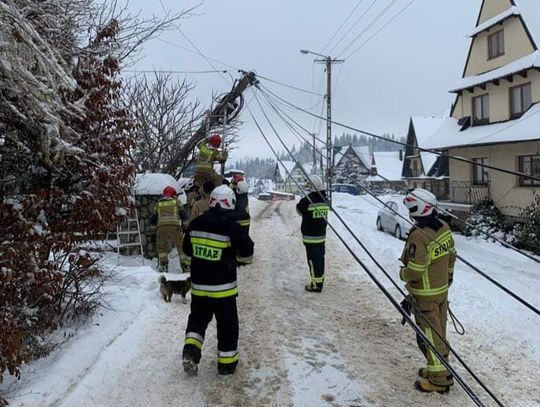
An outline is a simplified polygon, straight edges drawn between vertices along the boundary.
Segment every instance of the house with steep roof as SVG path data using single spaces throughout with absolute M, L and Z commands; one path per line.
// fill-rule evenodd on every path
M 313 165 L 312 163 L 300 164 L 293 161 L 284 161 L 277 163 L 274 175 L 275 190 L 281 192 L 296 193 L 300 192 L 298 186 L 299 185 L 303 188 L 305 188 L 306 182 L 306 177 L 304 173 L 311 174 Z
M 401 192 L 407 185 L 406 181 L 402 179 L 402 172 L 404 155 L 402 150 L 396 151 L 379 151 L 373 152 L 372 156 L 371 175 L 366 179 L 366 183 L 370 189 L 376 192 L 383 192 L 389 190 L 396 192 Z
M 353 147 L 352 145 L 348 145 L 335 148 L 334 153 L 334 166 L 333 183 L 339 183 L 352 184 L 360 187 L 370 175 L 372 157 L 368 146 Z
M 473 164 L 452 159 L 440 166 L 448 165 L 449 182 L 449 200 L 462 210 L 468 210 L 478 202 L 490 200 L 507 216 L 518 217 L 524 207 L 531 203 L 535 192 L 539 191 L 540 182 L 526 177 L 502 172 L 482 166 L 487 165 L 540 178 L 540 102 L 540 0 L 483 0 L 474 30 L 470 33 L 471 43 L 462 77 L 450 91 L 456 95 L 449 118 L 443 121 L 431 137 L 422 144 L 424 148 L 437 150 L 472 161 Z
M 445 120 L 445 118 L 439 117 L 425 117 L 415 116 L 410 119 L 406 142 L 405 151 L 401 175 L 406 182 L 409 188 L 421 188 L 426 189 L 434 193 L 439 200 L 447 199 L 449 190 L 448 167 L 445 162 L 436 154 L 420 150 L 426 148 L 426 141 L 429 140 Z

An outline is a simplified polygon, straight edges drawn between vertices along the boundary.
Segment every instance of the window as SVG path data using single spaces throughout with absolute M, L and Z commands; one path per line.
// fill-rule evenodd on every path
M 484 165 L 488 165 L 488 158 L 473 158 L 474 165 L 473 166 L 473 185 L 483 185 L 489 183 L 489 172 L 488 168 L 481 166 Z
M 498 57 L 504 55 L 505 51 L 504 50 L 504 30 L 501 30 L 488 36 L 488 60 L 490 60 Z
M 540 178 L 540 155 L 536 155 L 532 156 L 519 156 L 519 171 L 527 175 L 535 177 Z M 535 180 L 523 177 L 519 177 L 519 186 L 540 186 L 540 181 Z
M 473 125 L 488 124 L 489 122 L 489 94 L 479 96 L 472 98 L 473 110 Z
M 511 118 L 518 118 L 529 109 L 532 103 L 532 95 L 531 82 L 523 85 L 517 86 L 510 88 L 510 114 Z

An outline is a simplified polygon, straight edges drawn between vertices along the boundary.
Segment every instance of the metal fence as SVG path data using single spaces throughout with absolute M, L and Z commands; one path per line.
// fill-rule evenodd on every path
M 450 181 L 450 194 L 451 202 L 465 204 L 477 204 L 490 200 L 490 187 L 489 183 L 481 184 L 475 184 L 469 181 Z

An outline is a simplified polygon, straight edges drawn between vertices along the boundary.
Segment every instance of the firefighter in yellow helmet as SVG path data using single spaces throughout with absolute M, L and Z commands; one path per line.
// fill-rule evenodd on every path
M 185 256 L 182 249 L 183 237 L 181 226 L 181 220 L 185 219 L 185 213 L 181 204 L 176 198 L 176 190 L 171 186 L 166 186 L 163 191 L 163 198 L 159 200 L 156 206 L 157 221 L 156 230 L 156 242 L 158 254 L 160 272 L 168 272 L 168 258 L 169 244 L 171 243 L 176 246 L 180 260 L 181 269 L 185 272 L 189 272 L 189 258 Z
M 404 203 L 415 223 L 409 234 L 401 259 L 403 266 L 400 272 L 400 279 L 406 282 L 406 287 L 416 305 L 414 309 L 416 322 L 430 342 L 447 361 L 449 351 L 445 342 L 446 338 L 447 313 L 448 309 L 448 289 L 453 279 L 453 272 L 456 255 L 452 234 L 448 224 L 438 218 L 435 207 L 437 203 L 435 195 L 426 190 L 418 188 L 410 192 L 404 199 Z M 433 392 L 446 393 L 453 384 L 453 378 L 434 352 L 419 338 L 417 338 L 420 349 L 428 361 L 425 368 L 421 368 L 418 373 L 421 379 L 415 382 L 415 388 L 423 392 Z

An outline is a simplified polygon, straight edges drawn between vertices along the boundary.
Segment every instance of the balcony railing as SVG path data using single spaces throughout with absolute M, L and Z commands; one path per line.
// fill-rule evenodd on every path
M 450 181 L 450 196 L 451 202 L 465 204 L 470 204 L 472 205 L 481 203 L 490 200 L 490 183 L 478 184 L 468 181 Z

